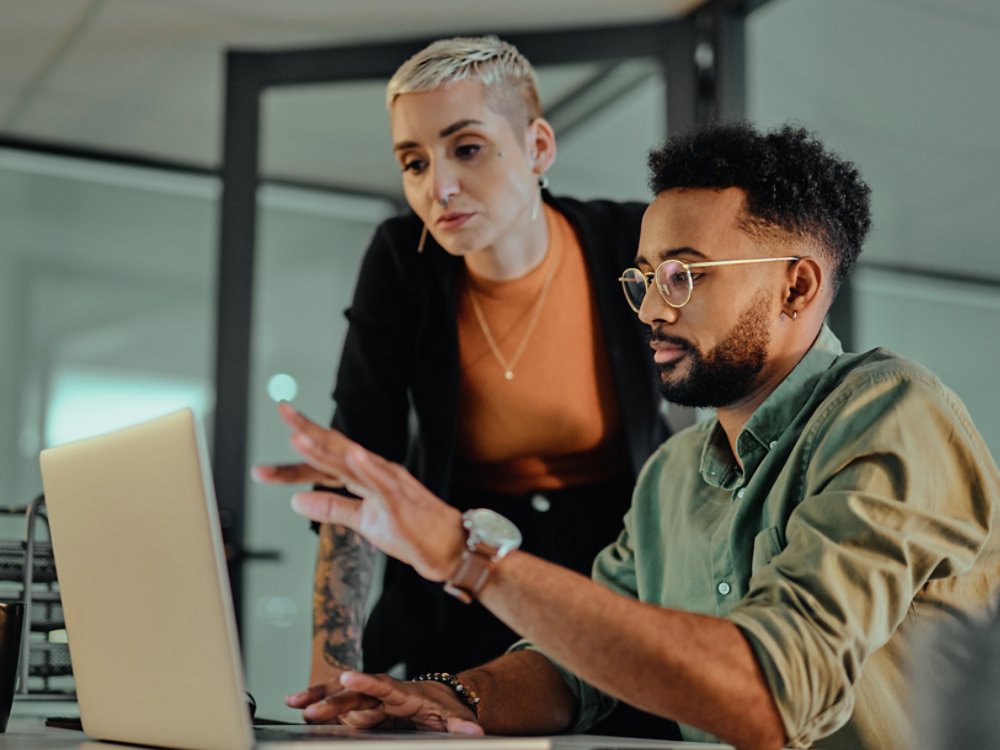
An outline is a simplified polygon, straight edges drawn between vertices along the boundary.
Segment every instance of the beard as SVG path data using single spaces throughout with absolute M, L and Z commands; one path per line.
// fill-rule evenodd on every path
M 682 348 L 687 354 L 691 366 L 687 376 L 673 383 L 667 379 L 681 361 L 657 365 L 660 374 L 660 391 L 666 400 L 679 405 L 693 407 L 724 407 L 739 401 L 752 392 L 758 376 L 766 363 L 770 334 L 767 324 L 768 314 L 767 295 L 762 291 L 745 309 L 733 327 L 713 349 L 704 355 L 686 340 L 655 330 L 650 332 L 650 341 L 661 341 Z

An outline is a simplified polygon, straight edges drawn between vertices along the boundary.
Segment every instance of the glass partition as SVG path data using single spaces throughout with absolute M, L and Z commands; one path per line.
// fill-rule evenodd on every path
M 217 182 L 211 178 L 0 149 L 0 306 L 0 339 L 5 356 L 0 361 L 0 416 L 0 503 L 21 506 L 42 490 L 36 461 L 39 450 L 48 445 L 102 432 L 190 403 L 204 419 L 211 410 L 211 357 L 214 333 L 214 249 Z

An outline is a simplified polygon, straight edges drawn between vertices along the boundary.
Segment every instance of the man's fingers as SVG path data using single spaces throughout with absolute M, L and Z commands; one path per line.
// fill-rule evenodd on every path
M 446 719 L 446 731 L 452 733 L 479 736 L 484 735 L 484 729 L 476 722 L 454 716 L 448 716 Z
M 329 479 L 333 478 L 342 485 L 352 484 L 357 486 L 361 485 L 345 461 L 345 451 L 356 446 L 348 441 L 342 440 L 332 444 L 328 442 L 318 442 L 302 432 L 294 432 L 290 439 L 292 446 L 312 469 L 324 475 Z
M 394 469 L 395 465 L 359 446 L 352 446 L 345 451 L 345 462 L 347 467 L 359 481 L 361 485 L 367 488 L 384 499 L 394 498 L 399 490 L 400 485 L 398 476 Z
M 319 701 L 327 697 L 332 691 L 336 692 L 341 690 L 339 684 L 335 682 L 318 684 L 292 694 L 286 696 L 285 701 L 286 705 L 293 708 L 303 708 Z
M 359 729 L 366 729 L 376 727 L 384 724 L 387 718 L 385 710 L 381 707 L 370 709 L 352 711 L 338 718 L 341 723 L 352 728 Z
M 341 450 L 352 442 L 337 431 L 320 426 L 297 411 L 287 402 L 279 402 L 278 407 L 279 414 L 286 423 L 295 433 L 299 433 L 317 444 L 327 445 L 335 449 Z
M 342 483 L 335 481 L 328 475 L 304 463 L 275 465 L 258 465 L 253 467 L 252 474 L 255 480 L 265 483 L 286 484 L 296 484 L 301 483 L 318 484 L 332 488 L 343 487 Z
M 303 712 L 303 716 L 308 723 L 346 723 L 342 721 L 351 713 L 373 709 L 377 709 L 380 705 L 380 701 L 367 695 L 350 692 L 343 692 L 307 706 Z
M 327 492 L 306 491 L 297 493 L 291 498 L 291 507 L 297 513 L 309 519 L 323 523 L 332 523 L 341 524 L 356 531 L 359 523 L 360 504 L 358 500 Z
M 397 682 L 391 678 L 381 675 L 373 675 L 361 672 L 347 671 L 342 674 L 339 679 L 340 684 L 344 689 L 366 694 L 384 700 L 395 692 L 402 692 L 396 687 Z

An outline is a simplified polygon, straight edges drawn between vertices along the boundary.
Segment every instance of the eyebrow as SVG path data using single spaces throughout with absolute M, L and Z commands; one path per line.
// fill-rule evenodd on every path
M 682 255 L 691 256 L 695 256 L 701 259 L 707 258 L 703 253 L 689 246 L 681 246 L 681 247 L 665 249 L 657 253 L 655 258 L 657 262 L 662 262 Z M 641 256 L 636 256 L 634 262 L 638 265 L 642 264 L 653 265 Z
M 482 121 L 471 118 L 461 120 L 457 121 L 439 131 L 438 136 L 441 138 L 445 138 L 471 125 L 485 125 Z M 394 152 L 419 147 L 419 144 L 415 141 L 406 141 L 395 144 L 393 147 Z

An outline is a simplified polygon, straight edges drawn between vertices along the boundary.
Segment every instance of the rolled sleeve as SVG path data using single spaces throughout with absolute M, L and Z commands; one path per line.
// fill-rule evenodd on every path
M 549 657 L 528 640 L 521 640 L 509 648 L 508 652 L 531 650 L 544 656 L 556 670 L 566 683 L 575 698 L 576 710 L 573 722 L 566 731 L 570 734 L 584 733 L 611 712 L 617 703 L 616 699 L 597 689 Z
M 956 575 L 972 567 L 987 538 L 992 510 L 978 434 L 967 434 L 967 416 L 946 391 L 915 379 L 889 376 L 869 392 L 863 408 L 843 409 L 832 403 L 828 411 L 838 416 L 827 423 L 821 413 L 805 445 L 812 455 L 804 463 L 805 498 L 788 518 L 783 549 L 754 570 L 746 597 L 727 614 L 748 638 L 771 690 L 793 747 L 807 747 L 845 724 L 855 711 L 855 685 L 867 660 L 891 639 L 913 610 L 917 595 L 933 606 L 936 588 L 948 588 L 950 601 L 955 602 Z

